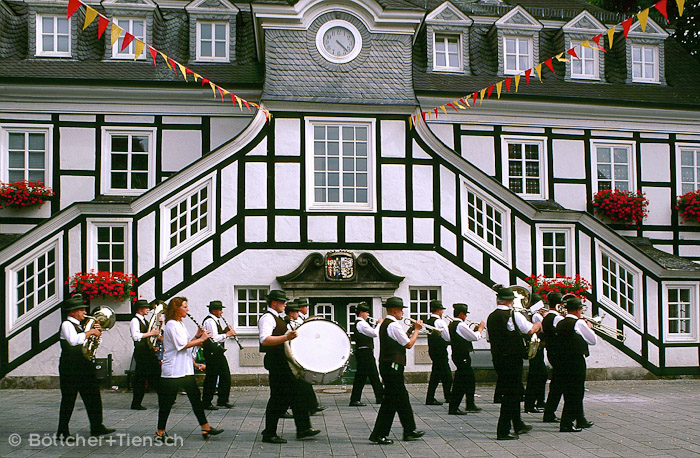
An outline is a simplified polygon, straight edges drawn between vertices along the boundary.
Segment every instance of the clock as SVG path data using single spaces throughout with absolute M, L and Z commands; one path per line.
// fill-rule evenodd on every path
M 319 29 L 316 36 L 316 42 L 317 48 L 322 57 L 331 62 L 336 63 L 344 63 L 349 62 L 355 58 L 359 53 L 362 47 L 362 38 L 358 30 L 354 25 L 347 21 L 341 20 L 331 20 L 324 23 Z

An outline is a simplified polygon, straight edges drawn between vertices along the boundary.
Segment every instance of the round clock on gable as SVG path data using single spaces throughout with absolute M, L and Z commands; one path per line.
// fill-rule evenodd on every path
M 360 53 L 362 46 L 362 38 L 360 32 L 354 25 L 347 21 L 341 20 L 330 20 L 322 25 L 319 29 L 316 36 L 316 45 L 319 52 L 326 60 L 335 63 L 346 63 L 351 61 Z

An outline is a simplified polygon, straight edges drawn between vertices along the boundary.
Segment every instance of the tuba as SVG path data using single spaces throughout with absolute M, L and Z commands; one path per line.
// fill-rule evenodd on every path
M 156 345 L 159 337 L 162 324 L 162 320 L 166 304 L 164 301 L 156 299 L 148 305 L 150 305 L 154 308 L 150 319 L 148 323 L 147 333 L 154 329 L 159 329 L 159 334 L 157 335 L 148 337 L 147 343 L 150 348 L 154 348 Z
M 515 295 L 514 306 L 514 310 L 520 312 L 530 321 L 532 321 L 532 315 L 529 309 L 531 295 L 530 290 L 525 287 L 517 285 L 509 286 L 513 291 Z M 528 359 L 534 358 L 538 352 L 541 341 L 537 333 L 533 333 L 527 343 L 527 355 Z
M 92 316 L 86 316 L 87 320 L 84 326 L 84 330 L 87 331 L 94 328 L 95 323 L 99 323 L 99 324 L 103 331 L 107 330 L 113 327 L 116 322 L 116 314 L 110 307 L 102 306 L 95 309 Z M 92 360 L 101 341 L 101 337 L 91 335 L 84 341 L 82 348 L 82 353 L 88 360 Z

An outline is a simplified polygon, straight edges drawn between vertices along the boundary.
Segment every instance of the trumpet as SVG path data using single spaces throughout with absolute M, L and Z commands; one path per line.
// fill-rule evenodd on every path
M 378 323 L 378 321 L 372 317 L 370 316 L 369 315 L 366 319 L 367 323 L 371 325 L 372 326 L 376 327 Z
M 226 325 L 226 327 L 224 331 L 226 332 L 229 330 L 233 329 L 227 321 L 222 314 L 221 318 L 224 322 Z M 234 335 L 230 337 L 233 339 L 234 339 L 237 344 L 239 348 L 239 349 L 243 349 L 243 347 L 239 340 L 237 335 Z
M 607 336 L 622 342 L 624 342 L 626 337 L 625 337 L 624 333 L 616 328 L 602 324 L 602 317 L 597 315 L 593 317 L 583 316 L 583 314 L 581 318 L 591 323 L 592 329 L 596 332 Z
M 477 332 L 480 325 L 480 323 L 472 320 L 466 319 L 463 321 L 470 327 L 471 327 L 472 331 Z M 452 317 L 445 314 L 442 318 L 446 320 L 447 322 L 452 323 L 456 319 Z
M 432 332 L 439 333 L 443 332 L 441 330 L 433 326 L 428 325 L 424 323 L 420 331 L 418 332 L 427 334 Z M 417 320 L 406 316 L 403 320 L 405 324 L 410 326 L 408 334 L 410 334 L 412 329 L 417 321 Z

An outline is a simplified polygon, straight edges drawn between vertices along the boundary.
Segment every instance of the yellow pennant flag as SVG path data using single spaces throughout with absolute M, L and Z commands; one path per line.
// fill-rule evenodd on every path
M 236 96 L 237 102 L 239 106 L 239 108 L 242 112 L 242 101 L 240 97 Z
M 649 8 L 646 9 L 637 14 L 640 24 L 643 33 L 645 31 L 647 23 L 647 20 L 649 12 Z
M 607 34 L 609 39 L 609 48 L 612 49 L 613 44 L 613 40 L 615 31 L 615 27 L 613 27 L 607 30 Z
M 678 6 L 679 16 L 683 16 L 683 13 L 685 0 L 676 0 L 677 6 Z
M 447 113 L 446 109 L 444 105 L 443 105 L 439 107 L 444 113 L 446 116 L 447 114 Z
M 486 88 L 485 88 L 480 91 L 480 106 L 483 102 L 483 99 L 486 92 Z
M 118 26 L 114 23 L 112 23 L 111 32 L 111 46 L 115 46 L 114 45 L 118 39 L 123 29 Z
M 565 58 L 567 57 L 562 57 L 563 55 L 563 53 L 560 53 L 554 57 L 560 62 L 569 62 L 569 59 Z
M 160 51 L 158 51 L 159 53 L 165 61 L 168 68 L 172 70 L 172 68 L 169 61 L 168 57 L 162 52 Z
M 209 83 L 209 84 L 213 92 L 214 96 L 215 99 L 216 97 L 216 85 L 214 83 L 210 82 Z
M 465 109 L 467 108 L 460 104 L 458 104 L 460 103 L 456 100 L 452 102 L 454 105 L 461 109 Z
M 197 82 L 200 77 L 201 79 L 201 77 L 198 73 L 194 73 L 193 75 L 194 77 L 194 81 Z
M 223 95 L 227 95 L 231 92 L 227 90 L 222 88 L 223 94 Z M 255 104 L 251 102 L 251 106 L 252 105 L 257 107 L 257 105 L 255 105 Z
M 145 43 L 137 39 L 136 42 L 135 51 L 135 55 L 134 60 L 137 60 L 140 56 L 144 49 L 145 45 Z
M 86 6 L 85 20 L 83 25 L 82 30 L 85 30 L 94 20 L 97 16 L 98 14 L 96 10 L 89 6 Z
M 497 98 L 500 99 L 501 92 L 503 83 L 503 81 L 499 81 L 496 85 L 497 93 Z
M 542 82 L 541 72 L 542 70 L 542 64 L 540 63 L 534 67 L 537 74 L 539 78 L 540 82 Z
M 515 86 L 515 90 L 517 93 L 518 89 L 519 83 L 521 76 L 521 74 L 517 74 L 514 76 Z
M 412 130 L 413 128 L 412 116 L 409 116 L 408 120 L 409 122 L 409 130 Z
M 185 80 L 187 81 L 187 76 L 185 67 L 181 64 L 177 63 L 179 64 L 177 64 L 179 68 L 182 73 Z
M 581 43 L 582 48 L 583 47 L 587 47 L 593 49 L 598 49 L 596 46 L 595 48 L 590 45 L 589 40 L 587 40 Z

